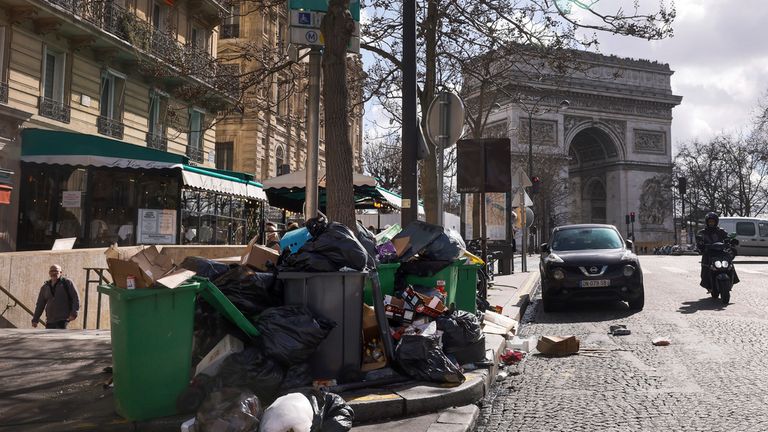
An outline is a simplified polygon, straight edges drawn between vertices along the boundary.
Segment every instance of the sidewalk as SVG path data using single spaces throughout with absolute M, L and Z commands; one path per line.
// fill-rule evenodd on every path
M 192 415 L 171 417 L 144 422 L 128 422 L 114 413 L 112 390 L 102 386 L 111 376 L 102 370 L 111 364 L 111 347 L 109 330 L 38 330 L 0 329 L 0 386 L 0 431 L 33 431 L 94 430 L 107 431 L 179 431 L 179 425 Z M 341 394 L 355 410 L 355 431 L 372 431 L 385 427 L 395 427 L 410 431 L 467 430 L 472 427 L 478 409 L 473 404 L 481 399 L 495 382 L 497 370 L 495 361 L 493 367 L 466 372 L 467 380 L 460 386 L 449 388 L 434 384 L 408 382 L 375 389 L 370 388 Z M 490 304 L 504 306 L 504 314 L 518 320 L 521 309 L 527 301 L 524 291 L 532 290 L 538 281 L 536 271 L 496 277 L 494 286 L 489 291 Z M 503 336 L 488 334 L 486 338 L 486 350 L 492 350 L 496 360 L 505 343 Z M 514 266 L 519 271 L 519 261 Z

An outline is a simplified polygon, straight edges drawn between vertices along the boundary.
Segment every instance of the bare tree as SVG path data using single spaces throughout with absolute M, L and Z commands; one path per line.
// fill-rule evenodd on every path
M 402 154 L 399 134 L 392 132 L 379 137 L 367 136 L 367 141 L 363 148 L 363 156 L 365 172 L 370 175 L 376 178 L 380 186 L 397 193 L 401 193 Z

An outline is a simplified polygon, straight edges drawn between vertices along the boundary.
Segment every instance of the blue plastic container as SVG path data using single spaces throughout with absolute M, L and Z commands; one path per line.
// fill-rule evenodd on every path
M 301 228 L 284 233 L 283 237 L 280 242 L 281 250 L 290 249 L 291 253 L 296 253 L 301 246 L 308 240 L 312 238 L 309 232 L 306 228 Z

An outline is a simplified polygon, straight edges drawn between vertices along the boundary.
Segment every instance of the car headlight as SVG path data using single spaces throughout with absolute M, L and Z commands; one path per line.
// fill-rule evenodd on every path
M 557 280 L 561 280 L 565 278 L 565 274 L 562 269 L 558 268 L 552 271 L 552 277 Z
M 561 258 L 557 255 L 553 253 L 549 253 L 545 258 L 544 261 L 547 263 L 562 263 L 564 262 L 562 258 Z
M 727 268 L 729 265 L 728 261 L 722 261 L 722 266 L 723 268 Z
M 714 264 L 717 269 L 718 267 L 718 269 L 723 267 L 721 261 L 715 261 Z
M 631 265 L 625 265 L 623 268 L 623 273 L 625 277 L 629 277 L 633 275 L 635 271 L 635 267 L 634 267 Z

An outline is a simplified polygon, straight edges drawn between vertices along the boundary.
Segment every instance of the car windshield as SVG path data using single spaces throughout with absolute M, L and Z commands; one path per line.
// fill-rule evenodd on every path
M 615 249 L 622 248 L 622 240 L 615 230 L 608 228 L 579 228 L 577 229 L 565 229 L 556 232 L 553 239 L 551 249 L 559 251 L 589 250 L 594 249 Z

